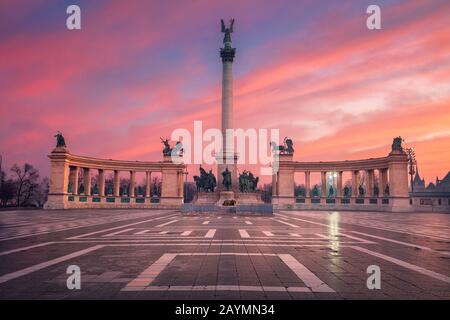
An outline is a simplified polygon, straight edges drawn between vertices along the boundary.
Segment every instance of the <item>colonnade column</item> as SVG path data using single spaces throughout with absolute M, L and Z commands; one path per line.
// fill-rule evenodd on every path
M 352 196 L 354 197 L 358 196 L 359 178 L 358 176 L 359 172 L 358 170 L 353 170 L 352 173 Z
M 310 197 L 310 189 L 311 191 L 310 184 L 310 173 L 311 172 L 307 171 L 305 173 L 305 188 L 306 190 L 305 195 L 306 197 Z
M 336 192 L 336 197 L 341 197 L 342 195 L 342 179 L 343 173 L 344 172 L 340 171 L 337 173 L 337 177 Z
M 114 170 L 114 195 L 115 197 L 119 197 L 120 195 L 120 181 L 119 172 L 118 170 Z
M 325 198 L 327 194 L 326 179 L 326 172 L 322 171 L 321 174 L 321 197 L 324 198 Z
M 135 197 L 135 171 L 130 171 L 130 180 L 129 189 L 128 191 L 129 197 Z
M 92 195 L 91 194 L 91 184 L 90 169 L 88 168 L 83 168 L 83 172 L 84 190 L 84 194 L 88 196 Z
M 75 166 L 70 172 L 70 182 L 72 189 L 72 194 L 77 195 L 78 193 L 78 183 L 79 167 Z
M 388 183 L 388 173 L 387 169 L 384 168 L 379 170 L 380 176 L 380 185 L 379 187 L 380 191 L 380 195 L 383 196 L 384 196 L 385 189 Z
M 374 170 L 368 170 L 366 171 L 367 175 L 366 188 L 366 193 L 368 197 L 372 197 L 373 196 L 374 180 Z
M 146 172 L 146 188 L 145 195 L 146 197 L 150 197 L 151 195 L 151 172 Z
M 99 196 L 105 196 L 105 180 L 104 171 L 103 169 L 99 169 L 98 172 L 98 180 Z

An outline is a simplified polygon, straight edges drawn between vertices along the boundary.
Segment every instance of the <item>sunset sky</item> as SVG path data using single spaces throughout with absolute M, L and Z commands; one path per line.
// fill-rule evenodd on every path
M 237 49 L 234 65 L 234 98 L 235 126 L 243 128 L 279 128 L 281 136 L 291 136 L 295 143 L 297 161 L 327 161 L 387 156 L 393 137 L 402 136 L 406 145 L 416 150 L 420 173 L 428 182 L 445 175 L 450 169 L 450 1 L 380 1 L 376 0 L 334 1 L 299 0 L 285 1 L 242 0 L 200 1 L 87 1 L 1 0 L 0 5 L 0 154 L 7 169 L 15 163 L 31 162 L 46 176 L 49 171 L 48 154 L 55 145 L 54 133 L 59 130 L 64 134 L 69 150 L 75 154 L 127 160 L 161 160 L 162 146 L 158 137 L 169 137 L 175 128 L 193 128 L 193 120 L 203 120 L 205 128 L 220 127 L 221 67 L 219 52 L 223 37 L 220 31 L 220 19 L 236 18 L 233 45 Z M 82 31 L 66 30 L 66 7 L 77 3 L 82 9 Z M 382 12 L 382 29 L 371 31 L 366 28 L 366 7 L 371 4 L 380 5 Z

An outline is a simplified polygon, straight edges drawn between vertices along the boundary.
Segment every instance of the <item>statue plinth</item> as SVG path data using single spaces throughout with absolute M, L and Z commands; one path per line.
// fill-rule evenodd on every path
M 223 190 L 225 191 L 220 191 L 219 198 L 219 202 L 218 200 L 217 205 L 222 206 L 223 206 L 224 202 L 228 200 L 235 200 L 235 195 L 233 191 L 229 190 Z
M 63 147 L 59 146 L 61 147 L 56 147 L 50 152 L 53 153 L 69 153 L 69 150 L 65 146 Z

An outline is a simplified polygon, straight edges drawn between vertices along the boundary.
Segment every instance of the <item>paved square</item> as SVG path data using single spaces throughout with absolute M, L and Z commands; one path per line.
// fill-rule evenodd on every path
M 272 216 L 198 215 L 184 215 L 175 211 L 128 210 L 92 210 L 0 212 L 0 298 L 5 299 L 295 299 L 450 299 L 450 215 L 429 213 L 313 212 L 303 211 L 281 211 Z M 68 290 L 66 283 L 69 276 L 66 271 L 71 264 L 81 268 L 81 290 Z M 371 290 L 366 287 L 369 265 L 378 265 L 381 271 L 381 290 Z

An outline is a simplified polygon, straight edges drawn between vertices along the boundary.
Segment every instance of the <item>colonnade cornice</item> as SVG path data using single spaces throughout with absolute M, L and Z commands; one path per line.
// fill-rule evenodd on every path
M 355 160 L 334 161 L 322 162 L 316 162 L 282 161 L 279 162 L 279 166 L 284 169 L 297 171 L 304 172 L 322 172 L 324 171 L 328 172 L 335 171 L 348 171 L 369 170 L 386 169 L 389 167 L 390 157 L 382 157 L 380 158 L 375 158 Z
M 179 171 L 184 169 L 186 165 L 165 161 L 160 161 L 150 162 L 138 161 L 124 160 L 106 159 L 82 156 L 72 154 L 67 151 L 54 150 L 49 156 L 50 159 L 65 161 L 68 165 L 83 168 L 96 169 L 124 171 L 151 172 L 158 172 L 164 170 L 174 170 Z

